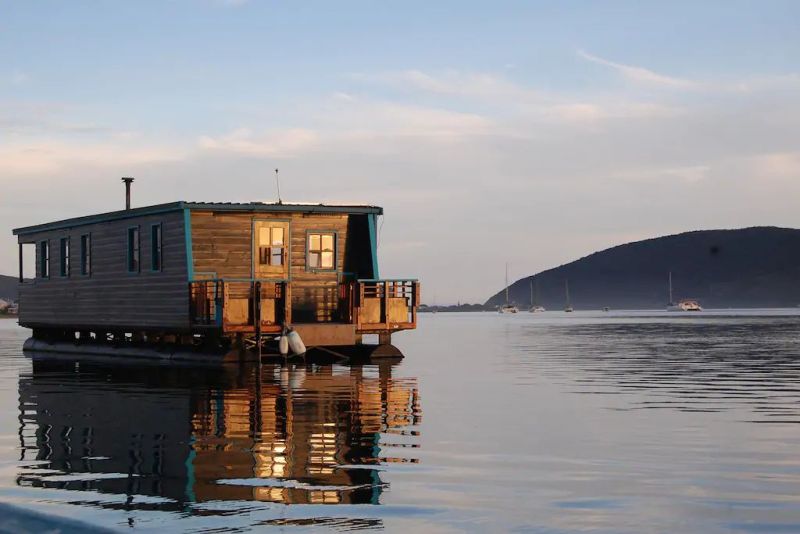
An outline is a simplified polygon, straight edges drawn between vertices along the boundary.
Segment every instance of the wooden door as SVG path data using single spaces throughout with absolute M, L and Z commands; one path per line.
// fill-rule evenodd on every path
M 255 221 L 254 226 L 253 265 L 254 278 L 259 279 L 284 280 L 288 279 L 289 271 L 289 251 L 290 239 L 288 222 L 274 221 Z M 263 325 L 270 325 L 279 324 L 285 320 L 286 294 L 279 300 L 275 298 L 274 292 L 267 290 L 262 292 L 260 304 L 260 318 Z
M 277 221 L 254 221 L 254 265 L 253 270 L 255 279 L 288 279 L 289 260 L 288 253 L 289 248 L 289 223 Z

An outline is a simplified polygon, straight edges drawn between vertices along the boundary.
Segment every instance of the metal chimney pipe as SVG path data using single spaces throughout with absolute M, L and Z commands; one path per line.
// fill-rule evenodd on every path
M 131 177 L 123 177 L 121 180 L 125 183 L 126 193 L 126 205 L 125 209 L 130 211 L 131 207 L 131 197 L 130 193 L 131 189 L 131 184 L 135 179 Z

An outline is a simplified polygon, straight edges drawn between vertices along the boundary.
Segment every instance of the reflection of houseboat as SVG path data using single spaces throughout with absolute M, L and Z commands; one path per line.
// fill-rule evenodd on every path
M 307 346 L 349 346 L 361 344 L 363 335 L 376 334 L 381 345 L 389 345 L 392 333 L 415 328 L 420 286 L 416 280 L 383 280 L 378 274 L 376 221 L 383 209 L 376 206 L 267 203 L 219 203 L 175 202 L 65 220 L 13 230 L 19 241 L 21 260 L 24 246 L 36 247 L 36 278 L 20 285 L 20 324 L 33 329 L 33 337 L 51 342 L 62 340 L 91 340 L 136 341 L 244 346 L 246 340 L 280 333 L 284 323 L 293 326 Z
M 253 500 L 292 504 L 377 504 L 386 485 L 375 466 L 395 462 L 416 462 L 409 448 L 390 453 L 383 443 L 397 440 L 389 435 L 412 433 L 421 416 L 415 380 L 394 378 L 390 363 L 365 367 L 264 365 L 259 375 L 255 367 L 239 366 L 219 372 L 206 369 L 126 367 L 58 361 L 34 360 L 32 374 L 19 378 L 22 464 L 36 461 L 34 469 L 23 468 L 18 478 L 19 485 L 127 495 L 132 508 L 157 506 L 165 510 L 183 510 L 186 503 Z M 131 497 L 137 494 L 164 498 L 160 505 Z

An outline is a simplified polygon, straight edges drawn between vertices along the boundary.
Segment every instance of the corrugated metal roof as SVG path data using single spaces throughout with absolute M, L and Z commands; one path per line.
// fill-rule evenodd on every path
M 379 206 L 350 204 L 296 203 L 232 202 L 195 202 L 179 201 L 170 203 L 148 206 L 73 218 L 32 226 L 17 228 L 12 231 L 14 235 L 21 235 L 59 229 L 70 228 L 85 225 L 186 209 L 238 212 L 269 213 L 336 213 L 359 214 L 374 214 L 379 215 L 383 213 L 383 209 Z

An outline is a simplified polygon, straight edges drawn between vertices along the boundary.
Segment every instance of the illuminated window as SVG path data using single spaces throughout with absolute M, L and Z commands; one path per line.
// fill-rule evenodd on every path
M 308 233 L 307 256 L 307 267 L 310 269 L 331 270 L 335 268 L 335 233 L 332 232 L 328 233 Z
M 283 227 L 278 226 L 270 227 L 264 226 L 259 228 L 258 239 L 258 250 L 259 264 L 269 266 L 282 266 L 285 262 L 285 232 Z

